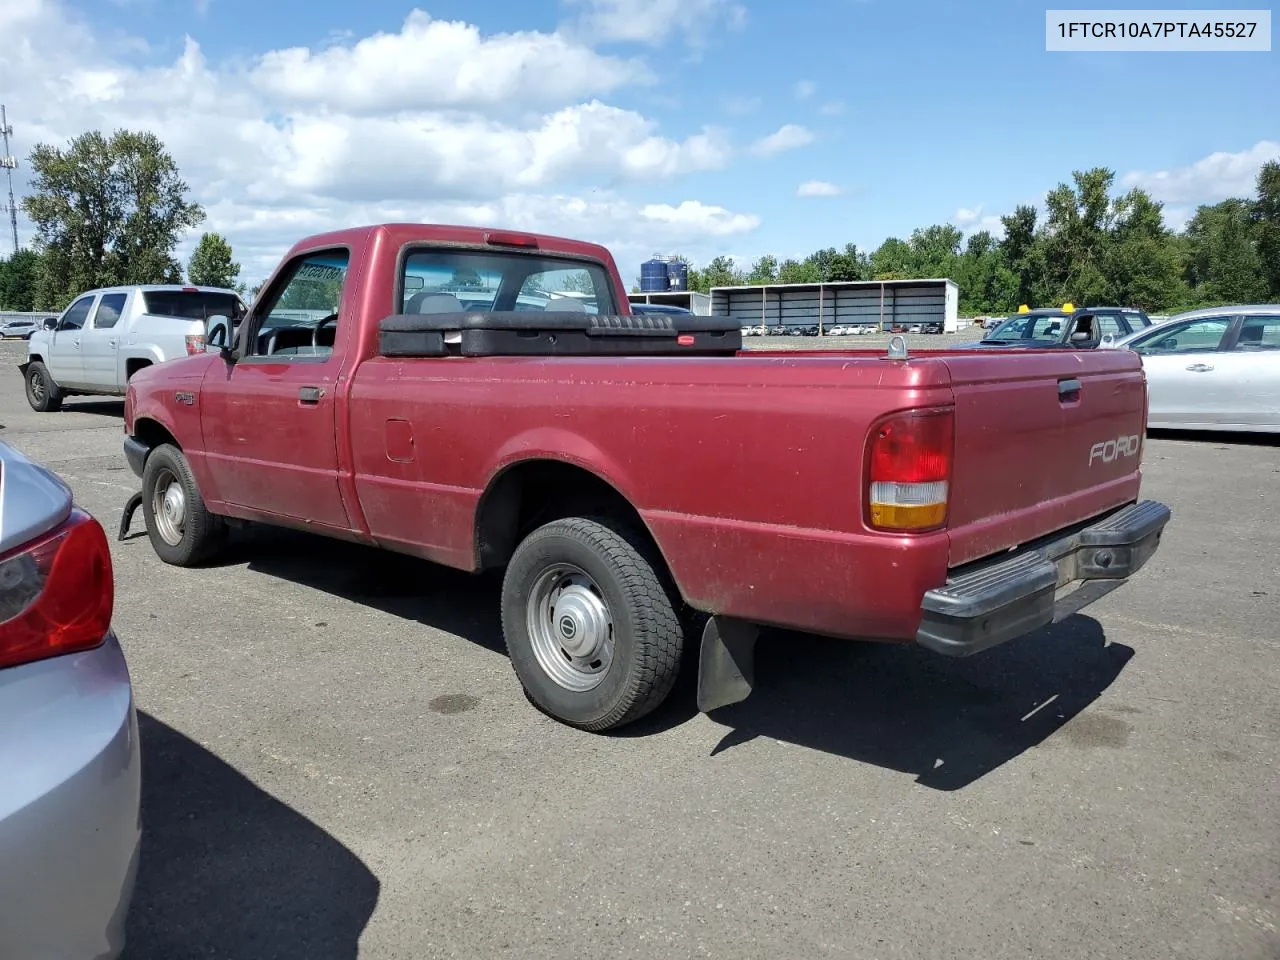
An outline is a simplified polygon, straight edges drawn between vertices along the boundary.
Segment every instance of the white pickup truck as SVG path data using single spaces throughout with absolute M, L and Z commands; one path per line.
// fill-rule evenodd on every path
M 51 318 L 28 340 L 27 361 L 19 366 L 24 378 L 28 402 L 36 412 L 58 411 L 64 398 L 73 395 L 124 396 L 129 377 L 144 367 L 206 351 L 206 320 L 216 316 L 225 317 L 233 330 L 247 309 L 234 290 L 211 287 L 171 285 L 140 285 L 94 289 L 77 298 L 58 318 Z

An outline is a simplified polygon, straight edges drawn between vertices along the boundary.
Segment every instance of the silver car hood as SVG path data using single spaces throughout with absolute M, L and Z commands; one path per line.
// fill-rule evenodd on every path
M 73 501 L 70 487 L 52 472 L 30 460 L 5 443 L 0 442 L 0 554 L 31 540 L 62 523 L 70 513 Z

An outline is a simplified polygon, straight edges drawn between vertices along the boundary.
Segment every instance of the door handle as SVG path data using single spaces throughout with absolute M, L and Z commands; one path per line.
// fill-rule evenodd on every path
M 112 347 L 118 346 L 118 341 L 119 340 L 115 339 L 108 340 L 108 345 Z
M 1215 368 L 1211 365 L 1203 363 L 1195 363 L 1187 366 L 1185 369 L 1192 372 L 1207 372 L 1211 371 Z
M 315 404 L 323 397 L 324 393 L 323 388 L 312 386 L 304 386 L 299 388 L 299 399 L 302 404 Z
M 1066 403 L 1073 402 L 1079 399 L 1081 388 L 1081 382 L 1077 377 L 1058 380 L 1058 395 L 1061 403 Z

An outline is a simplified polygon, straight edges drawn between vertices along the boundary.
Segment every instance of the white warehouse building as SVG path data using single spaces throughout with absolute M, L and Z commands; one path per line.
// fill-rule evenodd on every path
M 733 317 L 743 327 L 818 327 L 821 334 L 834 327 L 871 324 L 883 330 L 920 324 L 940 324 L 944 333 L 958 330 L 958 285 L 950 279 L 939 278 L 740 286 L 714 288 L 710 291 L 712 315 Z

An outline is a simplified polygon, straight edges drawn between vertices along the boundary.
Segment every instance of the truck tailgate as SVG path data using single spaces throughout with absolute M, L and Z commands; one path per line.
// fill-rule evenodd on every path
M 952 376 L 955 404 L 955 453 L 949 507 L 949 566 L 955 567 L 1057 531 L 1133 500 L 1138 494 L 1146 415 L 1146 387 L 1140 357 L 1127 350 L 1103 351 L 1048 350 L 1018 353 L 946 355 L 945 362 Z

